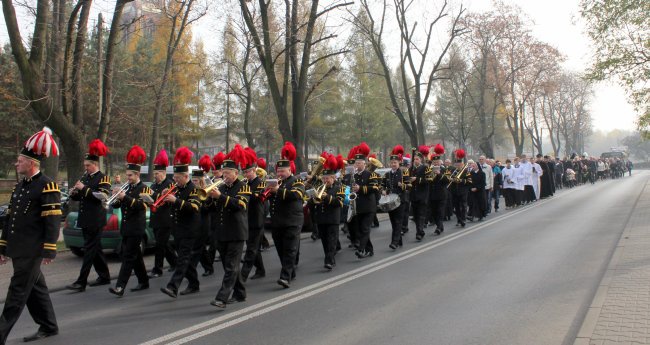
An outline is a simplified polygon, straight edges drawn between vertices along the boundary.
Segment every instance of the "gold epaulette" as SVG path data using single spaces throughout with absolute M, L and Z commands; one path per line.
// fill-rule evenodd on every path
M 189 197 L 198 196 L 198 193 L 196 188 L 195 188 L 190 192 Z
M 105 176 L 100 180 L 100 184 L 111 184 L 111 180 L 109 176 Z
M 49 204 L 45 204 L 41 206 L 42 210 L 41 215 L 41 217 L 51 216 L 62 215 L 61 207 L 61 203 L 53 203 Z
M 57 183 L 55 182 L 51 182 L 47 184 L 46 185 L 42 191 L 42 193 L 51 193 L 56 192 L 60 193 L 60 191 Z
M 147 194 L 152 195 L 153 193 L 152 189 L 150 187 L 146 186 L 145 187 L 142 191 L 141 194 Z
M 248 184 L 243 184 L 238 193 L 239 194 L 251 195 L 252 194 L 251 191 L 250 186 L 246 185 Z

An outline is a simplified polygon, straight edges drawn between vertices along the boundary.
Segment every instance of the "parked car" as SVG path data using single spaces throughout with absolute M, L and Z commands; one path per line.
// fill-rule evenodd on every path
M 115 252 L 119 252 L 121 240 L 120 228 L 121 222 L 121 209 L 109 207 L 107 214 L 107 223 L 102 232 L 101 243 L 103 249 Z M 78 256 L 83 256 L 83 238 L 82 229 L 77 226 L 78 211 L 70 211 L 65 219 L 63 231 L 63 236 L 66 247 L 70 249 L 72 253 Z M 150 211 L 147 208 L 146 215 L 146 225 L 145 234 L 142 243 L 144 250 L 155 247 L 155 237 L 152 229 L 149 224 Z
M 0 233 L 3 229 L 4 230 L 6 222 L 8 218 L 8 203 L 7 203 L 0 205 Z

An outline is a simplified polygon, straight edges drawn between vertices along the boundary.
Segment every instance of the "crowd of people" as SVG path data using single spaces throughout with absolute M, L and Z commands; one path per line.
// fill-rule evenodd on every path
M 71 198 L 79 202 L 78 224 L 84 236 L 84 255 L 78 278 L 66 288 L 82 293 L 89 287 L 111 284 L 109 269 L 101 247 L 101 238 L 109 207 L 121 210 L 121 266 L 117 280 L 107 291 L 122 298 L 133 272 L 138 283 L 129 290 L 135 292 L 149 289 L 150 280 L 163 276 L 164 261 L 168 261 L 170 278 L 160 292 L 172 298 L 200 292 L 197 266 L 202 265 L 204 277 L 214 275 L 214 262 L 221 262 L 223 273 L 219 290 L 209 304 L 222 309 L 231 303 L 245 302 L 247 295 L 246 286 L 248 279 L 263 279 L 267 274 L 261 252 L 265 239 L 264 230 L 270 230 L 281 267 L 276 284 L 289 289 L 296 276 L 300 253 L 300 234 L 305 225 L 312 225 L 314 240 L 320 239 L 323 250 L 323 268 L 328 272 L 336 268 L 336 255 L 341 250 L 340 233 L 344 231 L 359 260 L 375 255 L 370 228 L 378 225 L 377 212 L 388 212 L 391 229 L 390 249 L 398 251 L 413 221 L 416 241 L 424 241 L 426 226 L 435 227 L 431 235 L 441 235 L 445 230 L 445 222 L 455 218 L 457 227 L 465 227 L 467 222 L 482 221 L 492 212 L 499 212 L 502 195 L 507 210 L 553 196 L 556 190 L 606 178 L 620 178 L 626 171 L 631 174 L 632 164 L 618 159 L 597 159 L 584 156 L 561 160 L 539 155 L 534 158 L 523 155 L 503 162 L 481 156 L 475 161 L 466 157 L 462 149 L 453 150 L 452 159 L 444 160 L 445 148 L 439 144 L 433 147 L 422 145 L 407 155 L 399 144 L 391 152 L 385 173 L 377 174 L 383 166 L 365 142 L 352 148 L 346 157 L 324 152 L 305 174 L 296 174 L 296 149 L 289 141 L 281 148 L 281 157 L 271 171 L 253 149 L 236 145 L 232 151 L 213 156 L 203 155 L 197 160 L 198 169 L 192 171 L 193 153 L 186 147 L 178 148 L 171 163 L 166 151 L 162 149 L 154 160 L 154 182 L 149 186 L 141 180 L 141 168 L 146 159 L 144 150 L 135 144 L 126 156 L 126 182 L 116 187 L 99 169 L 100 158 L 108 153 L 108 148 L 98 139 L 91 141 L 84 161 L 85 173 L 72 189 Z M 57 335 L 58 326 L 40 266 L 54 260 L 61 213 L 59 186 L 40 172 L 40 164 L 46 157 L 58 154 L 58 149 L 48 128 L 29 138 L 18 159 L 17 170 L 23 177 L 12 193 L 9 222 L 0 239 L 0 265 L 12 258 L 14 272 L 0 322 L 0 345 L 4 344 L 25 305 L 40 329 L 26 341 Z M 144 263 L 141 245 L 147 223 L 147 213 L 156 238 L 155 264 L 148 270 Z M 88 280 L 93 267 L 97 274 L 96 281 Z M 166 174 L 170 164 L 173 168 L 173 178 Z M 188 281 L 185 289 L 179 290 L 184 280 Z

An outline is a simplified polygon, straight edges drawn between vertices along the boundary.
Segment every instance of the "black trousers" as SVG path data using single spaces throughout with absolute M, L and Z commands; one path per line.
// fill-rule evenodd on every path
M 202 230 L 201 235 L 197 241 L 196 246 L 196 251 L 198 254 L 198 258 L 201 265 L 205 272 L 214 272 L 214 259 L 210 253 L 208 249 L 211 240 L 210 231 L 209 229 Z
M 142 237 L 138 236 L 123 236 L 121 244 L 121 254 L 122 262 L 116 284 L 116 287 L 120 287 L 124 288 L 127 284 L 132 272 L 135 272 L 139 284 L 148 284 L 149 280 L 143 258 L 142 250 L 140 246 Z
M 242 277 L 245 281 L 247 279 L 253 267 L 256 267 L 256 273 L 265 274 L 265 270 L 260 250 L 262 237 L 264 234 L 264 228 L 257 228 L 249 227 L 248 238 L 246 242 L 246 251 L 244 255 L 241 273 Z
M 359 243 L 358 250 L 367 252 L 368 253 L 373 253 L 374 251 L 373 245 L 370 239 L 370 231 L 371 227 L 375 214 L 376 213 L 361 213 L 363 214 L 358 214 L 353 217 L 352 222 L 355 226 L 358 231 L 359 239 Z
M 152 270 L 152 273 L 162 274 L 162 270 L 164 263 L 165 258 L 172 268 L 176 266 L 177 257 L 175 252 L 169 240 L 171 232 L 171 227 L 162 227 L 160 228 L 154 228 L 154 233 L 156 242 L 155 253 L 154 266 Z
M 358 247 L 359 243 L 359 230 L 357 224 L 354 219 L 357 217 L 355 215 L 348 223 L 348 227 L 349 237 L 351 241 L 352 244 L 356 247 Z M 344 219 L 347 219 L 347 212 L 345 216 L 346 218 Z
M 516 189 L 514 192 L 514 201 L 516 206 L 520 206 L 523 203 L 524 199 L 524 190 L 522 190 Z
M 403 205 L 402 213 L 402 217 L 401 224 L 402 232 L 407 232 L 408 230 L 410 211 L 410 205 L 411 205 L 409 201 L 405 201 L 402 205 Z
M 446 198 L 441 200 L 429 200 L 429 208 L 431 213 L 431 217 L 436 226 L 437 229 L 444 230 L 444 225 L 443 221 L 445 216 L 446 208 Z
M 536 196 L 532 185 L 525 185 L 524 192 L 524 202 L 532 202 L 536 200 Z
M 6 299 L 0 320 L 0 344 L 4 345 L 12 328 L 18 320 L 25 306 L 27 306 L 29 312 L 33 319 L 39 326 L 39 330 L 45 332 L 54 332 L 58 331 L 58 327 L 53 307 L 49 296 L 49 292 L 43 275 L 40 268 L 43 259 L 39 257 L 30 257 L 28 258 L 13 258 L 12 261 L 14 273 L 11 279 Z
M 427 205 L 426 201 L 411 201 L 411 205 L 413 212 L 414 221 L 416 229 L 416 235 L 424 236 L 424 224 L 426 219 L 427 211 Z
M 391 233 L 391 244 L 398 245 L 402 245 L 402 231 L 403 211 L 408 204 L 401 202 L 399 207 L 389 212 L 389 218 L 391 225 L 392 232 Z M 406 217 L 407 221 L 408 221 L 408 216 Z
M 338 235 L 338 224 L 317 224 L 318 230 L 325 256 L 324 264 L 335 264 L 335 255 L 337 251 Z
M 466 219 L 467 213 L 467 193 L 452 194 L 452 201 L 454 209 L 454 213 L 455 213 L 458 223 L 464 224 Z
M 280 279 L 290 281 L 295 278 L 296 274 L 295 270 L 297 262 L 298 253 L 299 249 L 300 233 L 302 226 L 288 226 L 286 227 L 277 227 L 272 229 L 272 237 L 274 241 L 277 253 L 279 257 L 282 266 L 280 275 Z
M 182 282 L 183 278 L 187 278 L 189 283 L 188 288 L 199 288 L 199 283 L 196 269 L 196 265 L 198 262 L 198 256 L 200 253 L 195 253 L 197 240 L 196 238 L 181 238 L 175 240 L 177 244 L 177 248 L 178 258 L 175 271 L 167 285 L 168 288 L 173 291 L 177 291 Z
M 218 251 L 221 257 L 222 266 L 224 270 L 224 275 L 222 280 L 222 284 L 215 298 L 215 299 L 223 302 L 227 302 L 232 294 L 232 297 L 238 300 L 246 300 L 246 291 L 240 272 L 240 263 L 242 256 L 243 248 L 245 241 L 230 241 L 224 242 L 218 241 L 216 244 Z
M 515 189 L 509 188 L 504 188 L 502 191 L 505 201 L 505 203 L 506 207 L 510 207 L 514 206 L 514 195 Z
M 100 280 L 110 281 L 110 276 L 107 262 L 102 250 L 101 241 L 101 236 L 103 227 L 97 227 L 95 228 L 83 228 L 82 232 L 84 240 L 84 256 L 79 276 L 75 282 L 86 287 L 90 269 L 94 266 Z

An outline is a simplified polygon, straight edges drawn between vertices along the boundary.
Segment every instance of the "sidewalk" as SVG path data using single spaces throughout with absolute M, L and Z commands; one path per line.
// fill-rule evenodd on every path
M 650 344 L 650 180 L 646 180 L 645 184 L 628 221 L 608 268 L 598 289 L 575 341 L 574 345 L 639 344 Z

